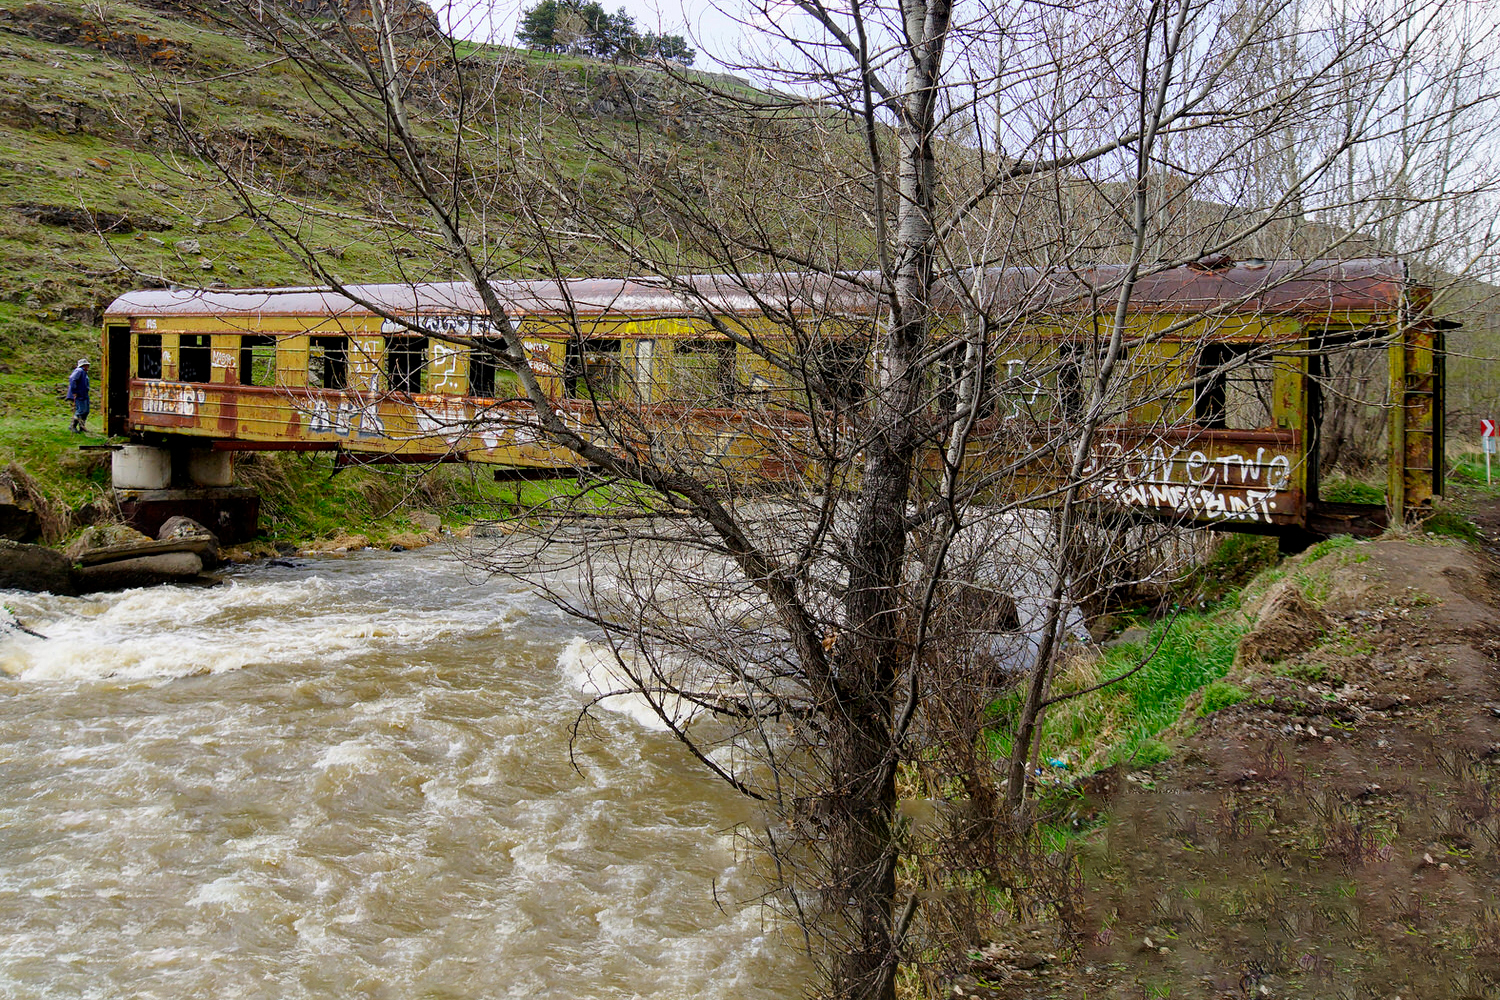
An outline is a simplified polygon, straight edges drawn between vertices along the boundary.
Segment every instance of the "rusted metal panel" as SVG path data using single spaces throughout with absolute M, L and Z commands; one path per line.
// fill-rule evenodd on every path
M 1406 282 L 1406 267 L 1399 259 L 1241 262 L 1206 268 L 1179 267 L 1140 277 L 1131 291 L 1130 310 L 1137 312 L 1162 312 L 1189 315 L 1202 312 L 1325 317 L 1364 311 L 1393 311 L 1401 305 Z M 1041 311 L 1075 312 L 1110 311 L 1127 270 L 1121 264 L 1072 270 L 1012 269 L 991 274 L 983 301 L 1025 314 Z
M 1118 506 L 1147 509 L 1167 517 L 1225 527 L 1249 525 L 1300 525 L 1305 519 L 1305 496 L 1298 474 L 1305 463 L 1301 431 L 1240 431 L 1200 430 L 1162 434 L 1117 427 L 1102 432 L 1085 473 L 1086 495 Z

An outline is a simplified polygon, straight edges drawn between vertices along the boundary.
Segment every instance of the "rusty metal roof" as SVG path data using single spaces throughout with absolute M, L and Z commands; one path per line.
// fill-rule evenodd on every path
M 614 278 L 495 280 L 492 285 L 504 305 L 516 316 L 687 316 L 705 313 L 749 315 L 780 312 L 869 316 L 878 311 L 877 276 L 871 272 L 834 276 L 792 272 L 742 275 L 691 275 L 676 279 Z M 1304 314 L 1392 309 L 1400 303 L 1407 279 L 1405 264 L 1393 259 L 1338 261 L 1205 262 L 1146 275 L 1137 280 L 1130 305 L 1133 311 L 1193 312 L 1211 309 L 1239 313 Z M 105 310 L 108 317 L 150 317 L 347 316 L 441 314 L 477 315 L 486 311 L 475 287 L 465 282 L 348 285 L 345 293 L 318 287 L 145 290 L 124 293 Z M 975 298 L 987 308 L 1025 314 L 1054 311 L 1111 310 L 1125 267 L 1109 265 L 1067 270 L 1018 268 L 992 271 L 984 277 Z
M 1130 309 L 1135 312 L 1191 313 L 1204 311 L 1280 315 L 1323 315 L 1355 311 L 1387 311 L 1399 307 L 1408 282 L 1406 265 L 1398 259 L 1317 260 L 1309 261 L 1231 261 L 1221 258 L 1142 275 L 1132 290 Z M 1127 269 L 1122 264 L 1070 269 L 1009 269 L 988 274 L 981 299 L 992 308 L 1007 308 L 1023 314 L 1041 312 L 1111 311 Z

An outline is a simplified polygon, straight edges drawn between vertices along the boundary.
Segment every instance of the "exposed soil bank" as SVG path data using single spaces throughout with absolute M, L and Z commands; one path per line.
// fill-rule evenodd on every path
M 1228 680 L 1248 693 L 1243 701 L 1183 725 L 1173 760 L 1126 780 L 1093 782 L 1108 795 L 1088 806 L 1107 810 L 1108 825 L 1081 846 L 1083 878 L 1064 889 L 1080 903 L 1081 925 L 1068 932 L 1046 923 L 1012 927 L 1011 939 L 991 948 L 954 992 L 989 997 L 1159 997 L 1456 998 L 1500 996 L 1500 622 L 1495 554 L 1433 539 L 1391 539 L 1325 546 L 1287 564 L 1251 611 L 1260 615 Z M 1500 540 L 1500 513 L 1491 508 L 1479 518 L 1487 537 Z M 1060 956 L 1031 969 L 1005 956 L 1038 952 Z

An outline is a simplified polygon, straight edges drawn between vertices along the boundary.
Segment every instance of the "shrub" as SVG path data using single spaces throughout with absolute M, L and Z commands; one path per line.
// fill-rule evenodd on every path
M 1250 692 L 1222 679 L 1218 679 L 1209 683 L 1204 690 L 1201 704 L 1197 715 L 1205 716 L 1236 704 L 1250 696 Z

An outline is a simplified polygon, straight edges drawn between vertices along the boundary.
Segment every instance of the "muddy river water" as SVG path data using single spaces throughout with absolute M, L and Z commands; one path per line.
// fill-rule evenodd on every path
M 220 587 L 138 590 L 80 598 L 0 592 L 0 601 L 46 640 L 0 630 L 0 996 L 143 997 L 611 997 L 777 998 L 798 996 L 804 970 L 759 904 L 753 859 L 731 836 L 745 806 L 695 768 L 669 737 L 626 712 L 603 712 L 570 752 L 570 727 L 584 699 L 577 654 L 581 629 L 514 582 L 468 580 L 461 566 L 439 548 L 238 569 Z

